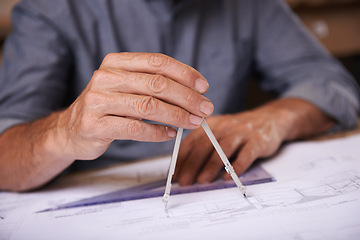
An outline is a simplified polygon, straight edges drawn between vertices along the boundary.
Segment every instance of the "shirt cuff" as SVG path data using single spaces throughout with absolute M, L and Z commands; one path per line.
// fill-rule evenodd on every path
M 328 81 L 324 83 L 304 82 L 293 87 L 284 93 L 281 97 L 285 98 L 288 97 L 294 97 L 302 99 L 307 101 L 315 105 L 325 113 L 337 121 L 337 125 L 335 125 L 330 131 L 337 131 L 347 129 L 355 128 L 358 123 L 359 101 L 353 93 L 347 89 L 331 81 Z M 313 85 L 316 84 L 317 86 Z

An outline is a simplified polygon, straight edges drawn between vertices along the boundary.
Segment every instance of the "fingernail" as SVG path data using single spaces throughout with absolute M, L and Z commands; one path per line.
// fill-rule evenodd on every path
M 167 128 L 167 133 L 170 138 L 172 138 L 176 136 L 176 130 L 172 128 L 168 127 Z
M 202 123 L 203 119 L 203 118 L 190 114 L 190 117 L 189 118 L 191 123 L 195 125 L 200 125 Z
M 214 107 L 212 103 L 208 101 L 204 100 L 206 101 L 203 101 L 200 105 L 200 111 L 206 115 L 210 115 L 213 111 Z
M 206 80 L 200 78 L 196 80 L 195 83 L 195 88 L 198 92 L 203 93 L 205 93 L 208 89 L 209 86 Z

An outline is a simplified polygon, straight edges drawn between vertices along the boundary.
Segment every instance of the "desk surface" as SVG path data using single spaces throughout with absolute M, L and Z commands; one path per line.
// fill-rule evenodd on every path
M 41 191 L 21 194 L 0 192 L 0 215 L 5 218 L 0 220 L 0 239 L 163 239 L 167 238 L 179 239 L 220 239 L 356 239 L 360 234 L 360 166 L 359 162 L 360 150 L 360 134 L 339 139 L 323 141 L 308 141 L 288 144 L 279 151 L 278 155 L 261 163 L 262 167 L 276 178 L 276 182 L 248 186 L 249 199 L 244 199 L 236 188 L 218 190 L 171 196 L 168 211 L 165 212 L 161 197 L 40 213 L 38 211 L 81 199 L 98 195 L 166 177 L 170 157 L 141 161 L 98 170 L 84 172 L 62 177 Z

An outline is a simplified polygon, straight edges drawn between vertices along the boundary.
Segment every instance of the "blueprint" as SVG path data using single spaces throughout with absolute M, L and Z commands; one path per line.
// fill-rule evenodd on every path
M 161 179 L 159 180 L 137 185 L 133 187 L 126 188 L 108 193 L 99 195 L 93 197 L 82 199 L 78 201 L 68 203 L 59 205 L 59 206 L 39 211 L 42 212 L 58 210 L 62 209 L 96 205 L 100 204 L 120 202 L 132 200 L 163 196 L 165 189 L 166 179 Z M 173 183 L 173 187 L 171 193 L 173 195 L 207 191 L 226 188 L 233 188 L 237 186 L 233 180 L 225 181 L 223 179 L 219 179 L 213 182 L 204 184 L 195 184 L 188 186 L 180 186 L 176 183 Z M 240 178 L 243 184 L 250 185 L 271 182 L 276 180 L 273 177 L 264 170 L 263 170 L 259 164 L 255 164 L 249 168 Z
M 61 179 L 42 191 L 26 194 L 0 193 L 0 215 L 6 219 L 0 220 L 0 239 L 166 239 L 244 239 L 292 239 L 296 240 L 317 239 L 357 239 L 360 235 L 360 135 L 341 139 L 318 142 L 299 142 L 286 145 L 272 158 L 260 162 L 262 168 L 275 177 L 277 181 L 248 186 L 248 199 L 242 196 L 237 188 L 228 188 L 175 195 L 171 197 L 166 211 L 160 197 L 156 197 L 73 208 L 37 213 L 41 210 L 127 188 L 160 180 L 165 178 L 169 161 L 167 157 L 106 169 L 78 174 Z

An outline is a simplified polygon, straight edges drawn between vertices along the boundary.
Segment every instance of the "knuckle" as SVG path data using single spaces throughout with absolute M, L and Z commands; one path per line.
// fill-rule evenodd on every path
M 137 120 L 133 120 L 129 122 L 127 126 L 127 134 L 131 137 L 136 137 L 142 135 L 144 131 L 144 126 L 140 123 L 141 122 Z
M 170 62 L 170 58 L 162 54 L 156 53 L 151 53 L 148 59 L 148 63 L 151 68 L 155 68 L 160 70 L 161 69 L 165 68 Z
M 103 70 L 96 70 L 93 72 L 92 81 L 94 83 L 100 82 L 98 81 L 102 79 Z
M 81 120 L 81 126 L 82 130 L 86 133 L 89 133 L 94 132 L 95 129 L 97 129 L 99 123 L 97 118 L 93 115 L 91 114 L 87 114 L 83 116 Z
M 191 67 L 186 65 L 184 66 L 183 67 L 180 74 L 181 78 L 185 78 L 190 76 L 189 75 L 191 74 Z
M 154 75 L 150 78 L 149 83 L 149 87 L 152 93 L 157 94 L 161 93 L 162 92 L 166 89 L 168 84 L 166 80 L 163 76 L 159 75 Z
M 111 78 L 111 72 L 107 70 L 103 69 L 97 69 L 99 70 L 95 70 L 92 77 L 92 82 L 95 86 L 97 85 L 101 86 L 104 81 L 105 80 Z
M 246 129 L 250 131 L 251 131 L 255 128 L 254 127 L 252 122 L 249 122 L 245 124 Z
M 102 65 L 103 64 L 105 64 L 105 65 L 113 61 L 115 57 L 117 54 L 115 53 L 109 53 L 104 57 Z
M 189 91 L 186 96 L 186 99 L 187 105 L 191 106 L 195 103 L 196 103 L 198 98 L 197 94 L 193 91 Z
M 142 96 L 138 102 L 138 110 L 140 115 L 143 116 L 147 116 L 151 115 L 156 109 L 157 107 L 157 102 L 153 97 L 149 96 L 144 96 L 143 98 Z
M 239 133 L 237 134 L 232 138 L 230 143 L 234 150 L 235 149 L 239 149 L 241 145 L 244 141 L 244 137 L 241 133 L 239 134 Z
M 248 158 L 248 160 L 252 160 L 256 159 L 261 151 L 261 148 L 257 145 L 253 144 L 255 145 L 250 144 L 247 146 L 246 153 L 246 154 Z
M 255 148 L 250 150 L 249 149 L 248 156 L 249 154 L 249 159 L 252 160 L 256 159 L 258 155 L 259 151 L 260 150 Z
M 173 122 L 179 123 L 183 122 L 184 116 L 183 110 L 181 108 L 177 107 L 174 110 L 172 118 Z

